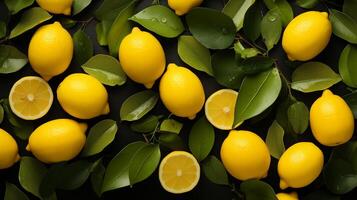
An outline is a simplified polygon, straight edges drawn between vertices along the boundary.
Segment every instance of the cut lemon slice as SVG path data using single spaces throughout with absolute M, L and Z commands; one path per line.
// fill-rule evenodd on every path
M 236 102 L 238 96 L 238 92 L 235 91 L 230 89 L 221 89 L 212 94 L 207 100 L 205 104 L 205 113 L 206 117 L 211 124 L 217 128 L 223 130 L 230 130 L 233 128 L 235 108 Z
M 10 107 L 13 113 L 19 117 L 26 120 L 35 120 L 40 118 L 44 116 L 49 110 L 53 102 L 53 93 L 50 87 L 46 81 L 39 77 L 33 76 L 29 76 L 20 79 L 15 83 L 11 89 L 9 97 L 9 101 Z
M 166 191 L 176 194 L 184 193 L 190 191 L 197 185 L 200 178 L 200 167 L 197 161 L 193 155 L 187 152 L 183 151 L 174 151 L 167 155 L 161 162 L 159 169 L 159 179 L 162 186 Z

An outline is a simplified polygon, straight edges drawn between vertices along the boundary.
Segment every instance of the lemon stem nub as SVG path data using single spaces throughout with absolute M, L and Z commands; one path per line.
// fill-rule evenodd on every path
M 17 154 L 15 160 L 15 162 L 18 162 L 21 158 L 19 154 Z
M 283 189 L 283 190 L 289 187 L 287 183 L 283 180 L 280 180 L 280 184 L 279 184 L 281 189 Z
M 85 133 L 88 127 L 86 123 L 79 123 L 80 129 L 81 129 L 83 133 Z
M 108 103 L 107 103 L 104 109 L 102 114 L 104 114 L 104 115 L 109 113 L 110 112 L 110 108 Z
M 48 82 L 52 77 L 53 76 L 42 75 L 42 78 L 46 81 Z
M 147 89 L 151 89 L 153 87 L 154 83 L 155 82 L 151 82 L 151 83 L 144 84 L 144 85 Z
M 196 116 L 197 115 L 195 115 L 188 117 L 190 120 L 194 120 Z
M 26 147 L 26 150 L 30 152 L 31 150 L 29 143 Z
M 333 95 L 333 93 L 329 90 L 328 89 L 323 91 L 323 96 Z

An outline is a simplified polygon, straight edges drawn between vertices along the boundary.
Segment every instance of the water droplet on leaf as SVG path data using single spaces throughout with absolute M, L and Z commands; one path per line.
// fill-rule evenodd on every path
M 161 21 L 162 23 L 166 23 L 167 21 L 167 19 L 166 18 L 162 18 Z

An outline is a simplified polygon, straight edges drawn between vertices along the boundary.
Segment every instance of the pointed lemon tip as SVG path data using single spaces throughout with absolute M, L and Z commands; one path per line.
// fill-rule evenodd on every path
M 85 133 L 88 127 L 89 126 L 85 123 L 79 123 L 79 126 L 83 133 Z
M 268 176 L 268 172 L 265 172 L 265 174 L 263 174 L 262 178 L 266 178 Z
M 41 75 L 44 80 L 48 82 L 53 76 L 43 75 Z M 56 22 L 54 23 L 58 23 L 60 22 Z
M 179 11 L 177 10 L 175 11 L 176 15 L 181 16 L 186 13 Z
M 141 32 L 141 31 L 138 27 L 134 27 L 132 30 L 132 34 L 133 33 Z
M 326 12 L 321 12 L 321 15 L 324 17 L 328 18 L 328 13 Z
M 280 181 L 279 185 L 282 190 L 283 190 L 289 187 L 287 183 L 283 180 L 280 180 Z
M 26 150 L 30 152 L 31 150 L 29 143 L 26 147 Z
M 153 86 L 155 82 L 150 82 L 152 83 L 147 83 L 143 85 L 148 89 L 151 89 Z
M 105 115 L 109 113 L 110 112 L 110 108 L 108 103 L 107 102 L 106 106 L 105 106 L 102 114 Z
M 64 15 L 70 15 L 71 13 L 71 7 L 67 7 L 69 8 L 66 8 L 63 12 Z
M 298 198 L 298 196 L 297 192 L 291 192 L 290 195 L 295 198 Z
M 167 68 L 167 70 L 170 70 L 179 66 L 175 65 L 177 64 L 171 63 L 170 63 Z
M 334 94 L 331 92 L 331 91 L 327 89 L 328 90 L 324 90 L 322 96 L 329 96 Z
M 195 115 L 187 117 L 191 120 L 194 120 L 196 116 L 197 115 Z
M 290 61 L 294 61 L 296 60 L 289 55 L 287 55 L 287 56 Z
M 18 162 L 21 158 L 21 157 L 18 153 L 15 158 L 15 162 Z

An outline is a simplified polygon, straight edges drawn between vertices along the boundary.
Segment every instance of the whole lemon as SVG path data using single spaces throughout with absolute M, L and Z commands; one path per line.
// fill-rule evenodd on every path
M 136 27 L 134 27 L 131 33 L 124 38 L 121 43 L 119 49 L 119 56 L 120 62 L 125 73 L 134 81 L 145 85 L 146 88 L 152 88 L 155 82 L 163 73 L 165 69 L 166 62 L 165 55 L 164 51 L 159 41 L 151 34 L 147 32 L 143 31 Z
M 57 89 L 57 97 L 60 104 L 65 111 L 69 114 L 77 118 L 82 119 L 90 119 L 101 115 L 108 114 L 110 111 L 108 101 L 108 94 L 104 86 L 95 78 L 89 75 L 81 73 L 76 73 L 68 76 L 61 82 Z
M 354 118 L 353 114 L 351 110 L 345 101 L 339 96 L 334 94 L 329 90 L 325 90 L 320 98 L 317 99 L 313 104 L 310 110 L 310 124 L 312 132 L 317 141 L 322 144 L 328 146 L 336 146 L 345 143 L 351 139 L 354 132 Z
M 51 13 L 55 14 L 59 14 L 70 15 L 71 13 L 71 9 L 73 1 L 74 0 L 36 0 L 40 7 L 46 10 Z
M 227 170 L 231 175 L 239 180 L 258 179 L 266 177 L 268 172 L 271 160 L 270 154 L 267 146 L 263 140 L 259 136 L 252 132 L 243 130 L 232 130 L 222 144 L 220 153 L 222 162 Z
M 199 6 L 203 1 L 204 0 L 168 0 L 168 4 L 171 9 L 175 10 L 175 13 L 180 16 L 185 14 L 189 12 L 192 8 Z
M 8 133 L 5 130 L 1 129 L 0 130 L 0 169 L 5 169 L 10 167 L 20 159 L 20 157 L 18 153 L 18 146 L 14 138 Z
M 191 119 L 194 119 L 196 115 L 202 108 L 204 104 L 205 100 L 205 95 L 203 87 L 201 82 L 199 78 L 192 72 L 188 68 L 180 67 L 174 64 L 169 64 L 165 73 L 161 79 L 159 89 L 161 99 L 168 110 L 175 115 L 181 117 L 187 117 Z
M 305 187 L 314 181 L 318 177 L 322 170 L 324 162 L 324 157 L 323 153 L 317 146 L 310 142 L 300 142 L 293 145 L 286 150 L 283 154 L 279 160 L 278 165 L 278 173 L 280 177 L 280 189 L 286 189 L 287 187 L 298 188 Z
M 26 148 L 27 150 L 32 152 L 36 158 L 45 163 L 54 163 L 66 161 L 70 160 L 77 156 L 85 145 L 86 137 L 85 133 L 87 128 L 87 124 L 82 124 L 70 119 L 56 119 L 43 124 L 36 129 L 34 131 L 30 136 L 28 145 Z
M 280 193 L 276 194 L 276 196 L 278 199 L 279 200 L 298 200 L 298 194 L 296 192 L 292 192 L 290 193 Z
M 71 62 L 73 55 L 73 41 L 71 36 L 66 29 L 63 28 L 59 22 L 55 22 L 55 23 L 43 26 L 38 29 L 32 37 L 29 45 L 28 52 L 29 61 L 33 69 L 39 74 L 47 81 L 53 77 L 62 73 L 68 68 Z
M 332 26 L 328 18 L 328 14 L 325 12 L 312 11 L 308 11 L 301 14 L 294 18 L 287 26 L 283 34 L 282 43 L 283 48 L 287 54 L 290 60 L 306 61 L 313 58 L 323 51 L 323 50 L 327 45 L 330 39 L 332 32 Z

